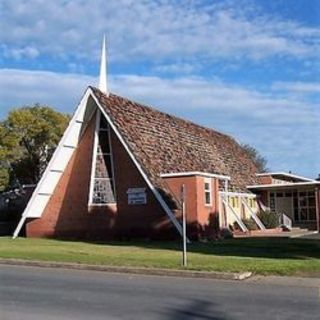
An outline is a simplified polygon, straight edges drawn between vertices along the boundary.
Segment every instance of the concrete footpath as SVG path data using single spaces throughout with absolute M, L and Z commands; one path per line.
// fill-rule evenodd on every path
M 316 276 L 310 276 L 306 275 L 300 276 L 278 276 L 270 275 L 266 276 L 260 275 L 255 275 L 251 272 L 220 272 L 210 271 L 211 272 L 187 270 L 173 269 L 149 268 L 135 267 L 108 266 L 74 263 L 53 262 L 15 259 L 0 259 L 0 265 L 24 266 L 29 267 L 51 268 L 75 270 L 94 271 L 139 275 L 161 276 L 189 278 L 210 279 L 233 280 L 241 281 L 244 280 L 251 283 L 257 282 L 262 283 L 290 285 L 294 285 L 308 287 L 320 287 L 320 278 Z
M 209 271 L 211 272 L 186 270 L 172 269 L 149 268 L 135 267 L 107 266 L 103 265 L 97 265 L 74 263 L 51 262 L 41 261 L 13 259 L 0 259 L 0 264 L 5 265 L 24 266 L 50 268 L 70 269 L 81 270 L 96 271 L 118 273 L 122 273 L 146 275 L 165 276 L 177 277 L 194 278 L 213 279 L 236 280 L 243 280 L 247 279 L 252 276 L 252 272 L 221 272 Z

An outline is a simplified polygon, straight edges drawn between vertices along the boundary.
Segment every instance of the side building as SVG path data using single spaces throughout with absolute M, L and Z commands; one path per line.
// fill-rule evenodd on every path
M 259 202 L 263 209 L 266 208 L 272 211 L 280 213 L 289 224 L 289 227 L 295 227 L 306 228 L 312 230 L 320 230 L 320 181 L 284 172 L 257 173 L 258 183 L 259 184 L 247 186 L 248 190 L 255 193 Z

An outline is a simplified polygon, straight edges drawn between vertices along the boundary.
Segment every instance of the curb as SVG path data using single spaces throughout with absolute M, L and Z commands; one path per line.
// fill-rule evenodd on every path
M 80 270 L 95 271 L 130 274 L 141 275 L 161 276 L 176 277 L 191 278 L 210 279 L 233 280 L 239 280 L 239 281 L 247 279 L 252 276 L 252 272 L 233 273 L 221 272 L 212 272 L 194 271 L 184 270 L 170 269 L 150 268 L 128 267 L 107 266 L 73 263 L 48 262 L 42 261 L 34 261 L 15 259 L 0 259 L 0 264 L 4 265 L 21 266 L 39 267 L 46 268 L 56 268 L 63 269 Z

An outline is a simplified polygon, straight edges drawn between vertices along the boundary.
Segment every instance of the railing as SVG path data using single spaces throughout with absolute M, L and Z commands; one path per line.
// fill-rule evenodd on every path
M 247 228 L 241 219 L 238 215 L 234 210 L 230 204 L 225 200 L 225 196 L 224 198 L 223 196 L 222 201 L 226 207 L 226 208 L 230 209 L 230 210 L 233 214 L 235 218 L 236 221 L 243 232 L 247 232 L 248 230 Z
M 290 230 L 292 229 L 292 219 L 289 218 L 286 214 L 282 214 L 281 217 L 282 222 L 281 220 L 282 225 L 283 225 Z
M 236 221 L 240 227 L 244 232 L 248 231 L 247 227 L 246 226 L 243 222 L 241 218 L 233 208 L 230 204 L 227 197 L 230 196 L 236 196 L 240 198 L 240 202 L 244 205 L 245 209 L 250 215 L 257 225 L 261 230 L 265 230 L 266 228 L 262 222 L 254 211 L 247 203 L 245 199 L 249 198 L 253 198 L 256 199 L 256 196 L 248 193 L 244 193 L 230 192 L 220 191 L 219 193 L 222 201 L 227 209 L 232 212 L 234 216 Z
M 255 222 L 261 230 L 266 230 L 266 228 L 263 224 L 262 222 L 257 215 L 249 206 L 246 201 L 242 199 L 242 202 L 248 211 L 250 212 L 251 216 Z
M 260 210 L 263 210 L 261 211 L 265 212 L 269 210 L 270 212 L 270 208 L 264 205 L 261 200 L 257 199 L 257 202 L 259 206 Z

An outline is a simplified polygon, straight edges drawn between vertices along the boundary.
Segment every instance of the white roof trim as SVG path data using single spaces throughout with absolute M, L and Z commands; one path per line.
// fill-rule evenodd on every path
M 219 191 L 219 195 L 220 194 L 228 196 L 234 196 L 243 197 L 256 198 L 256 194 L 252 193 L 243 193 L 239 192 Z
M 144 179 L 146 183 L 168 216 L 171 221 L 179 232 L 181 236 L 183 235 L 182 231 L 182 227 L 173 213 L 158 191 L 154 186 L 138 162 L 120 133 L 117 128 L 111 120 L 111 119 L 99 102 L 93 92 L 91 88 L 89 88 L 91 95 L 95 101 L 97 105 L 108 122 L 110 126 L 118 138 L 129 155 L 131 159 Z
M 255 189 L 274 188 L 282 188 L 300 186 L 315 186 L 320 185 L 320 182 L 315 181 L 311 181 L 309 182 L 299 182 L 293 183 L 277 184 L 273 184 L 255 185 L 251 185 L 247 186 L 247 189 Z
M 308 181 L 312 182 L 317 180 L 312 179 L 297 175 L 289 173 L 283 172 L 270 172 L 268 173 L 259 173 L 255 175 L 258 176 L 262 176 L 260 177 L 267 176 L 282 175 L 287 177 L 299 179 L 304 181 Z
M 80 137 L 82 125 L 87 105 L 88 98 L 92 92 L 87 89 L 75 111 L 73 116 L 58 145 L 31 197 L 13 234 L 13 238 L 17 237 L 24 223 L 27 218 L 40 218 L 51 196 L 76 148 Z M 72 143 L 72 148 L 70 148 L 70 143 Z
M 230 176 L 221 175 L 217 174 L 210 173 L 197 171 L 188 171 L 190 172 L 186 172 L 168 173 L 160 174 L 160 177 L 163 178 L 177 177 L 186 176 L 192 176 L 197 175 L 212 178 L 217 178 L 223 180 L 231 180 Z

